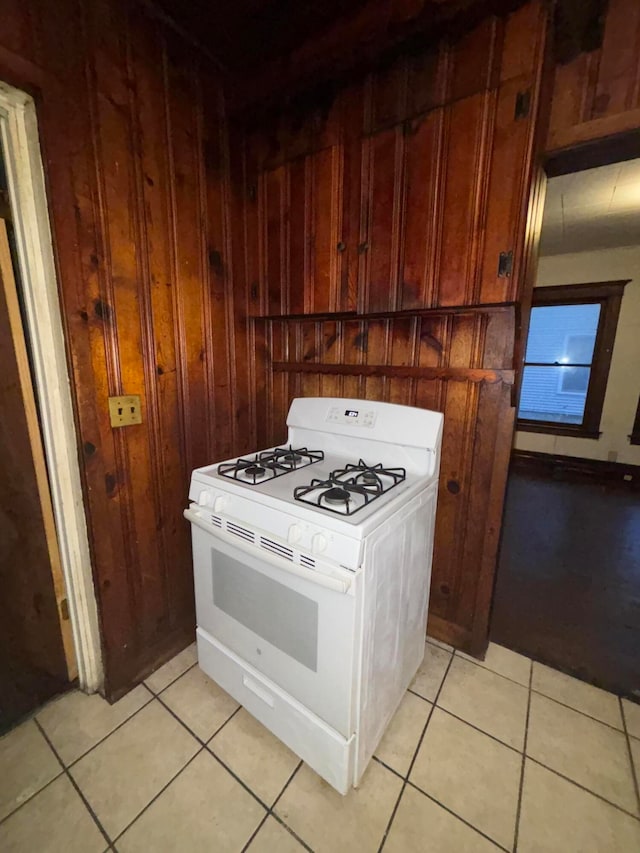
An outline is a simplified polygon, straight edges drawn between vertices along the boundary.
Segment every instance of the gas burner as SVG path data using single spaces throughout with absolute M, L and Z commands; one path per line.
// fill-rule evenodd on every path
M 361 460 L 356 464 L 348 464 L 343 468 L 334 470 L 327 480 L 312 479 L 310 485 L 297 487 L 293 490 L 295 499 L 341 515 L 352 515 L 394 487 L 406 478 L 406 470 L 402 468 L 384 468 L 382 464 L 370 465 Z
M 368 465 L 361 458 L 357 464 L 347 464 L 345 468 L 332 471 L 332 477 L 339 482 L 353 482 L 358 485 L 374 488 L 381 492 L 385 492 L 406 478 L 406 470 L 402 468 L 386 468 L 380 463 L 373 465 Z
M 324 453 L 320 451 L 311 451 L 306 448 L 278 448 L 256 454 L 253 459 L 240 458 L 236 460 L 220 464 L 217 470 L 220 475 L 236 480 L 248 485 L 256 485 L 261 482 L 275 478 L 324 459 Z
M 260 461 L 274 463 L 288 470 L 297 469 L 321 460 L 325 457 L 323 451 L 309 451 L 306 447 L 302 448 L 294 448 L 290 446 L 287 448 L 278 447 L 271 451 L 264 452 L 259 455 Z
M 348 503 L 350 497 L 349 493 L 345 488 L 333 487 L 325 491 L 321 496 L 322 500 L 330 504 L 337 505 Z

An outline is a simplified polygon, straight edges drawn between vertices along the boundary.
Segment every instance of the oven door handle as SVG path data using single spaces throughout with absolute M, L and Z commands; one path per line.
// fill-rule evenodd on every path
M 320 573 L 312 569 L 302 568 L 283 559 L 279 559 L 260 549 L 256 549 L 261 559 L 281 570 L 294 575 L 308 582 L 320 585 L 331 590 L 345 594 L 349 591 L 351 584 L 350 580 L 344 580 Z M 219 536 L 240 550 L 252 553 L 240 542 L 236 542 L 216 528 L 214 528 L 204 520 L 199 512 L 191 508 L 186 508 L 183 513 L 184 517 L 191 523 L 212 535 Z

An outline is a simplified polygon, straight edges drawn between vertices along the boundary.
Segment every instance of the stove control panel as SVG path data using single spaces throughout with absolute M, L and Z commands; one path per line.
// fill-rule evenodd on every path
M 366 409 L 358 409 L 342 408 L 334 406 L 329 409 L 326 419 L 329 423 L 334 423 L 348 426 L 373 428 L 376 420 L 376 415 L 375 411 Z

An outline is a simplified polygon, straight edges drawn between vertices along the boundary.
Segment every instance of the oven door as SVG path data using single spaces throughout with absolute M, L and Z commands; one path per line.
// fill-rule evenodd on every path
M 353 731 L 353 674 L 358 576 L 344 570 L 342 579 L 334 570 L 327 573 L 298 566 L 208 525 L 197 509 L 193 508 L 184 514 L 192 523 L 193 554 L 197 620 L 198 626 L 276 684 L 344 736 L 349 737 Z

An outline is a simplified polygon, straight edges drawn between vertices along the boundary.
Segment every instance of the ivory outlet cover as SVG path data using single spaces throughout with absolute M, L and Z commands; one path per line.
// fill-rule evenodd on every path
M 128 395 L 126 396 L 116 396 L 108 398 L 109 406 L 110 420 L 111 426 L 115 428 L 142 423 L 140 395 Z

